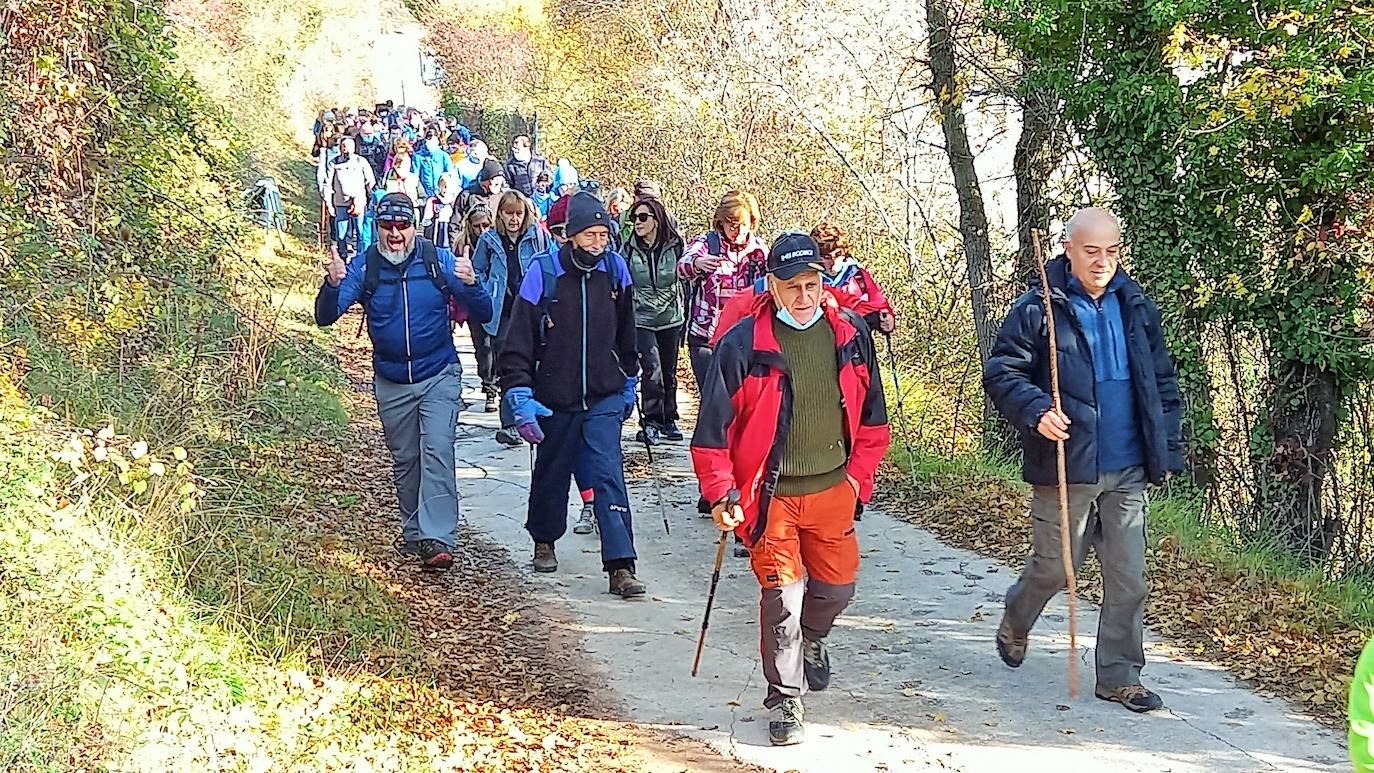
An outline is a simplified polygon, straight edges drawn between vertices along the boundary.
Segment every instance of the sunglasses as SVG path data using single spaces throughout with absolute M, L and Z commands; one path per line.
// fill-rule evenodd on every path
M 560 238 L 566 235 L 566 225 L 554 225 L 549 227 L 549 230 L 551 234 Z
M 398 231 L 408 230 L 412 227 L 412 223 L 408 221 L 396 220 L 378 220 L 376 225 L 383 230 Z
M 642 212 L 644 211 L 636 213 L 633 217 L 634 221 L 641 223 L 655 218 L 651 212 Z

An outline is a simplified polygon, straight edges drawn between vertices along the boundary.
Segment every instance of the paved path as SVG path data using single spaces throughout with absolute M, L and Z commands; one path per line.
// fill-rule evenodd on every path
M 1344 741 L 1281 701 L 1259 697 L 1216 667 L 1183 659 L 1156 640 L 1148 644 L 1145 680 L 1162 694 L 1170 710 L 1141 717 L 1092 697 L 1091 680 L 1096 608 L 1085 604 L 1080 612 L 1080 674 L 1087 692 L 1070 702 L 1065 687 L 1067 637 L 1062 599 L 1052 601 L 1031 639 L 1031 654 L 1018 671 L 1002 666 L 992 645 L 1003 593 L 1014 579 L 1013 570 L 975 554 L 942 545 L 930 534 L 879 512 L 869 512 L 857 526 L 863 552 L 857 597 L 829 639 L 835 675 L 830 691 L 806 697 L 808 742 L 782 750 L 768 746 L 756 623 L 758 587 L 744 560 L 727 556 L 699 678 L 689 674 L 714 554 L 714 528 L 695 513 L 696 492 L 683 443 L 655 447 L 656 473 L 673 530 L 665 537 L 653 484 L 644 479 L 630 481 L 641 576 L 649 585 L 650 600 L 626 602 L 607 594 L 595 537 L 569 534 L 557 545 L 561 568 L 555 575 L 531 575 L 553 603 L 565 608 L 630 721 L 671 727 L 744 761 L 783 771 L 949 771 L 1320 771 L 1348 769 Z M 479 412 L 464 413 L 457 443 L 465 520 L 488 538 L 505 546 L 527 573 L 531 543 L 523 530 L 530 458 L 526 447 L 509 449 L 494 442 L 495 416 L 482 413 L 469 346 L 465 348 L 466 396 Z M 644 452 L 625 428 L 629 467 L 643 466 Z M 578 507 L 570 496 L 569 519 Z

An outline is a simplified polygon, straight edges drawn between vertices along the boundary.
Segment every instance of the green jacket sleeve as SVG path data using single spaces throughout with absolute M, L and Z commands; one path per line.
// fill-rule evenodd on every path
M 1374 639 L 1370 640 L 1358 662 L 1349 693 L 1349 746 L 1355 773 L 1374 773 Z

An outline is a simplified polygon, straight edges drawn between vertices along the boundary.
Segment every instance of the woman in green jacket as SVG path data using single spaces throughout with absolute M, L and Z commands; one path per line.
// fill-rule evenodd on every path
M 676 369 L 684 322 L 683 303 L 675 267 L 683 252 L 683 241 L 675 231 L 663 204 L 656 197 L 641 197 L 628 212 L 633 231 L 621 248 L 633 280 L 638 349 L 641 367 L 642 407 L 641 428 L 636 438 L 641 442 L 657 443 L 666 440 L 680 441 L 684 437 L 676 422 L 678 417 Z

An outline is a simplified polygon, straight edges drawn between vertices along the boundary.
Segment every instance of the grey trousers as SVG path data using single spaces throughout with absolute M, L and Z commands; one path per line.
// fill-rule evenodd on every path
M 1081 566 L 1090 545 L 1096 552 L 1102 568 L 1104 590 L 1097 635 L 1096 656 L 1096 686 L 1104 691 L 1139 682 L 1144 663 L 1142 618 L 1148 589 L 1145 573 L 1147 478 L 1142 466 L 1101 475 L 1097 485 L 1069 485 L 1069 510 L 1074 568 Z M 1005 619 L 1015 635 L 1027 635 L 1048 601 L 1066 585 L 1061 556 L 1058 497 L 1057 487 L 1034 486 L 1031 502 L 1032 551 L 1018 580 L 1007 592 Z
M 833 585 L 809 578 L 774 589 L 762 588 L 760 605 L 761 631 L 761 650 L 764 675 L 769 686 L 764 706 L 771 709 L 787 697 L 800 697 L 807 691 L 802 652 L 803 639 L 820 642 L 828 635 L 836 619 L 848 605 L 854 594 L 856 584 Z
M 403 536 L 408 543 L 431 538 L 453 548 L 459 513 L 454 447 L 456 422 L 461 405 L 461 366 L 455 362 L 427 380 L 411 384 L 394 383 L 378 376 L 373 379 L 379 416 L 393 461 L 393 476 L 396 485 Z

